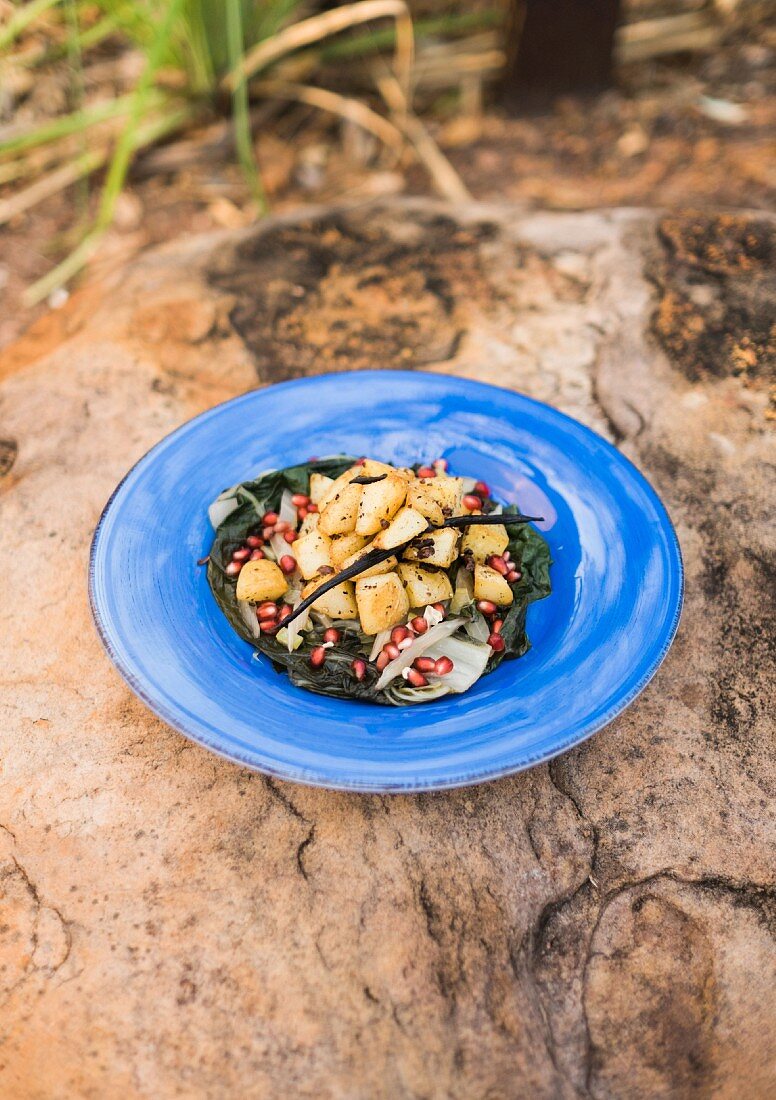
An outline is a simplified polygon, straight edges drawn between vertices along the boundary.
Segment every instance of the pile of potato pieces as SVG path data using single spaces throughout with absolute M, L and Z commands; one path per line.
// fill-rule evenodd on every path
M 490 556 L 502 554 L 509 541 L 503 525 L 465 527 L 462 539 L 459 529 L 450 528 L 428 531 L 429 525 L 442 524 L 447 517 L 463 515 L 461 479 L 441 473 L 432 478 L 418 478 L 413 471 L 367 459 L 334 479 L 312 472 L 308 494 L 319 510 L 306 516 L 291 550 L 305 583 L 301 597 L 309 596 L 335 572 L 342 571 L 372 550 L 398 547 L 415 539 L 403 552 L 401 562 L 395 555 L 323 594 L 312 608 L 336 620 L 360 620 L 362 631 L 371 636 L 405 621 L 410 610 L 449 600 L 453 593 L 447 570 L 462 553 L 474 556 L 474 596 L 504 606 L 512 603 L 513 593 L 503 576 L 486 564 Z M 249 566 L 262 566 L 258 584 L 242 585 L 243 597 L 254 601 L 278 598 L 279 578 L 266 568 L 274 562 L 247 562 L 239 577 L 241 582 Z M 382 477 L 371 484 L 352 484 L 354 477 Z

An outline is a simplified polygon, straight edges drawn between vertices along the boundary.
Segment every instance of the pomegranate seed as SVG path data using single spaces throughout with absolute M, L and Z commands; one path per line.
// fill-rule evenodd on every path
M 362 466 L 366 463 L 366 459 L 365 457 L 361 457 L 353 464 L 356 466 Z
M 397 648 L 401 651 L 408 649 L 412 644 L 413 646 L 414 638 L 410 636 L 405 638 L 397 644 Z
M 278 616 L 278 620 L 281 624 L 286 618 L 288 618 L 294 609 L 288 604 L 283 604 L 280 609 Z
M 511 556 L 510 552 L 507 548 L 503 553 L 503 557 L 506 562 L 508 562 L 511 560 Z
M 418 469 L 417 474 L 417 478 L 432 478 L 436 476 L 436 470 L 431 466 L 423 466 Z
M 392 661 L 399 657 L 400 651 L 397 645 L 389 641 L 383 648 L 383 652 L 387 654 Z
M 387 653 L 383 649 L 378 656 L 375 663 L 378 671 L 384 670 L 389 663 L 391 659 Z
M 362 659 L 356 658 L 351 664 L 351 668 L 355 677 L 358 681 L 362 681 L 364 679 L 366 672 L 366 662 Z
M 266 620 L 275 619 L 278 614 L 278 608 L 276 603 L 271 601 L 266 601 L 257 606 L 257 616 L 259 620 Z
M 391 642 L 397 644 L 409 637 L 410 632 L 407 627 L 399 625 L 393 628 L 390 637 Z
M 444 617 L 446 617 L 446 610 L 444 606 L 441 602 L 439 602 L 432 605 L 434 609 L 438 612 Z
M 474 487 L 474 493 L 482 498 L 486 498 L 490 496 L 490 489 L 487 483 L 483 481 L 478 481 Z
M 277 533 L 283 534 L 291 529 L 291 525 L 287 521 L 278 520 L 274 526 Z
M 499 619 L 495 619 L 492 624 L 492 634 L 500 634 L 503 626 L 503 620 Z
M 296 561 L 294 557 L 290 555 L 283 555 L 277 563 L 284 574 L 288 575 L 294 572 L 296 568 Z
M 309 496 L 299 493 L 292 495 L 291 500 L 292 504 L 297 508 L 306 507 L 309 502 Z
M 268 541 L 274 533 L 274 527 L 265 526 L 262 531 L 262 537 L 263 541 Z
M 274 633 L 278 627 L 278 623 L 273 619 L 271 620 L 267 620 L 259 622 L 259 628 L 262 633 Z
M 242 563 L 238 562 L 232 561 L 226 567 L 225 571 L 228 576 L 234 576 L 238 575 L 242 568 Z
M 313 514 L 318 513 L 318 505 L 312 502 L 307 508 L 308 514 L 312 513 Z
M 492 632 L 488 639 L 488 643 L 494 651 L 500 652 L 504 650 L 505 644 L 503 637 L 499 634 Z
M 305 506 L 298 509 L 298 519 L 300 522 L 305 520 L 308 514 L 308 510 Z
M 341 632 L 334 628 L 329 628 L 324 633 L 323 638 L 323 642 L 336 644 L 340 642 L 341 638 Z
M 510 571 L 507 564 L 501 556 L 494 555 L 487 559 L 487 564 L 503 576 L 506 576 Z
M 448 656 L 443 656 L 436 660 L 435 671 L 435 675 L 443 676 L 448 674 L 453 671 L 454 665 L 453 661 Z
M 415 687 L 422 687 L 427 686 L 428 682 L 425 676 L 421 672 L 414 668 L 410 668 L 408 672 L 407 679 L 410 684 Z
M 264 544 L 264 540 L 260 537 L 255 535 L 250 535 L 246 540 L 247 544 L 249 548 L 254 549 L 260 548 Z
M 310 664 L 316 668 L 322 666 L 326 658 L 326 649 L 322 646 L 315 646 L 310 653 Z
M 510 584 L 520 580 L 522 575 L 519 571 L 511 570 L 507 575 L 507 580 Z
M 243 562 L 247 560 L 250 556 L 250 550 L 246 548 L 242 548 L 234 551 L 232 555 L 232 561 L 239 562 Z
M 435 659 L 430 657 L 420 656 L 413 663 L 413 667 L 422 673 L 429 672 L 434 672 L 436 667 L 436 663 Z
M 410 625 L 416 634 L 424 634 L 428 629 L 428 623 L 424 617 L 418 616 L 412 620 Z
M 435 460 L 434 464 L 435 468 L 438 467 L 446 472 L 448 469 L 448 461 L 443 458 Z
M 287 543 L 291 544 L 297 540 L 298 536 L 296 532 L 292 530 L 289 530 L 284 533 L 283 537 Z
M 267 512 L 263 517 L 263 522 L 264 526 L 274 526 L 278 521 L 278 514 L 274 512 Z
M 251 552 L 249 560 L 262 560 L 265 556 L 262 550 L 256 549 Z
M 463 506 L 469 511 L 473 511 L 480 510 L 482 506 L 482 501 L 480 497 L 473 494 L 465 494 L 462 499 Z
M 496 613 L 497 609 L 497 605 L 491 601 L 482 599 L 484 600 L 478 600 L 476 605 L 478 610 L 485 615 L 492 615 Z

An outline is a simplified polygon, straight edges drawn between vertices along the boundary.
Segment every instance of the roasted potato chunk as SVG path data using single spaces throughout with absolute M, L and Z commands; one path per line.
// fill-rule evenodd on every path
M 353 533 L 335 536 L 331 541 L 331 562 L 337 570 L 343 569 L 345 560 L 350 558 L 366 545 L 368 538 Z
M 320 517 L 319 512 L 310 512 L 305 518 L 299 528 L 299 533 L 300 537 L 308 534 L 317 529 Z
M 293 544 L 291 551 L 296 560 L 299 569 L 304 579 L 309 579 L 315 576 L 322 567 L 332 567 L 331 540 L 324 534 L 316 530 L 297 539 Z
M 318 501 L 314 501 L 318 506 L 320 512 L 322 512 L 325 506 L 344 488 L 350 484 L 354 477 L 361 473 L 360 467 L 354 466 L 345 471 L 337 478 L 329 484 L 322 496 Z
M 454 528 L 445 528 L 421 534 L 403 553 L 403 559 L 410 561 L 421 561 L 427 565 L 448 568 L 458 555 L 458 544 L 459 534 Z
M 427 529 L 427 520 L 420 513 L 409 507 L 402 507 L 396 514 L 388 527 L 381 531 L 375 538 L 372 545 L 376 548 L 383 549 L 389 549 L 407 542 Z
M 425 515 L 432 523 L 441 524 L 446 516 L 452 516 L 461 514 L 462 479 L 444 476 L 437 476 L 432 478 L 419 478 L 410 484 L 408 490 L 408 504 Z
M 393 474 L 397 472 L 394 467 L 389 464 L 370 459 L 365 459 L 363 463 L 358 469 L 359 474 L 366 477 L 375 477 L 384 474 Z
M 348 580 L 321 595 L 312 605 L 312 609 L 333 619 L 352 620 L 357 618 L 358 614 L 353 583 Z M 322 584 L 326 581 L 327 577 L 316 577 L 305 585 L 302 591 L 302 597 L 306 598 L 310 595 Z
M 349 533 L 354 530 L 359 512 L 359 508 L 363 486 L 348 484 L 342 486 L 334 495 L 329 497 L 326 504 L 320 509 L 320 517 L 318 528 L 321 532 L 329 536 Z
M 356 580 L 356 602 L 362 629 L 366 634 L 374 635 L 404 621 L 409 611 L 409 600 L 400 579 L 395 572 L 367 578 L 361 577 Z
M 500 606 L 507 606 L 513 603 L 513 593 L 507 581 L 500 573 L 486 565 L 476 563 L 474 577 L 474 595 L 477 600 L 481 599 L 490 601 Z
M 509 537 L 506 529 L 503 525 L 497 524 L 495 525 L 473 525 L 465 528 L 461 546 L 461 553 L 466 556 L 472 556 L 477 563 L 483 563 L 493 555 L 500 556 L 508 545 Z
M 397 566 L 397 559 L 394 555 L 377 564 L 359 574 L 359 578 L 365 578 L 380 575 L 392 571 Z M 374 543 L 369 543 L 346 559 L 342 564 L 341 568 L 344 569 L 356 563 L 370 551 L 375 548 Z
M 384 522 L 390 521 L 403 504 L 407 494 L 407 482 L 393 471 L 384 480 L 363 486 L 355 529 L 356 533 L 362 535 L 371 535 L 381 531 Z
M 309 493 L 309 497 L 313 503 L 319 504 L 334 484 L 334 479 L 316 472 L 310 474 Z
M 267 559 L 259 559 L 246 562 L 238 575 L 236 590 L 237 599 L 255 602 L 278 599 L 284 594 L 288 586 L 287 580 L 277 564 Z
M 417 563 L 403 562 L 397 566 L 397 571 L 405 588 L 411 606 L 419 608 L 452 598 L 452 586 L 446 573 L 430 570 Z

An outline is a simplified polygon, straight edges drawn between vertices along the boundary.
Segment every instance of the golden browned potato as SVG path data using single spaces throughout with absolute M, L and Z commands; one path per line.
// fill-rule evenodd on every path
M 410 561 L 421 561 L 427 565 L 448 568 L 458 555 L 458 546 L 459 532 L 452 528 L 445 528 L 421 534 L 403 553 L 403 559 Z
M 359 574 L 360 579 L 379 575 L 389 572 L 395 568 L 397 564 L 397 557 L 391 556 L 385 560 L 375 565 Z M 373 549 L 375 549 L 374 543 L 369 543 L 346 559 L 342 564 L 341 568 L 344 569 L 357 562 Z
M 476 562 L 483 563 L 493 555 L 500 556 L 508 545 L 509 537 L 506 529 L 503 525 L 497 524 L 495 525 L 472 525 L 465 528 L 461 546 L 461 553 L 465 555 L 470 552 Z
M 329 536 L 349 533 L 354 530 L 359 512 L 359 507 L 363 486 L 348 484 L 342 486 L 334 495 L 329 497 L 326 504 L 320 510 L 320 518 L 318 526 L 318 530 Z
M 354 586 L 352 582 L 346 581 L 321 595 L 312 605 L 312 609 L 317 611 L 334 619 L 351 620 L 358 618 L 358 611 L 355 599 Z M 302 590 L 302 597 L 306 598 L 310 595 L 322 584 L 326 581 L 327 577 L 316 577 L 308 582 Z
M 277 564 L 267 559 L 250 560 L 244 564 L 238 576 L 236 591 L 236 595 L 238 599 L 256 602 L 279 599 L 284 594 L 288 586 L 287 580 Z
M 291 552 L 304 579 L 309 579 L 315 576 L 322 567 L 332 567 L 331 540 L 317 529 L 297 539 L 292 545 Z
M 343 566 L 344 562 L 367 544 L 368 538 L 352 533 L 335 536 L 331 541 L 331 555 L 332 563 L 336 569 L 340 570 Z
M 389 464 L 370 459 L 365 459 L 362 465 L 359 467 L 358 472 L 361 476 L 370 477 L 375 477 L 384 474 L 392 474 L 396 473 L 394 467 Z
M 310 512 L 305 518 L 299 528 L 299 533 L 300 537 L 305 535 L 317 529 L 320 517 L 319 512 Z
M 314 472 L 310 474 L 309 497 L 313 503 L 319 504 L 334 484 L 334 479 L 320 473 Z
M 425 517 L 433 524 L 441 525 L 444 521 L 444 515 L 431 486 L 432 479 L 417 479 L 408 485 L 407 504 Z
M 395 572 L 367 578 L 361 577 L 356 580 L 356 601 L 362 629 L 366 634 L 373 635 L 405 621 L 409 609 L 409 600 L 400 580 Z
M 506 606 L 513 603 L 513 594 L 507 581 L 499 572 L 484 564 L 476 564 L 474 576 L 474 595 L 477 600 L 481 599 L 490 601 L 500 606 Z
M 383 480 L 363 487 L 355 529 L 357 534 L 369 536 L 380 531 L 384 522 L 390 521 L 403 504 L 407 494 L 407 481 L 395 473 L 391 473 Z
M 388 527 L 378 533 L 373 542 L 373 547 L 380 549 L 389 549 L 400 545 L 409 541 L 427 529 L 427 521 L 425 517 L 410 507 L 402 507 L 393 518 Z
M 411 606 L 419 608 L 452 598 L 452 586 L 446 573 L 438 572 L 428 569 L 417 563 L 403 562 L 397 566 L 397 571 L 405 588 Z
M 361 473 L 360 467 L 354 466 L 346 470 L 327 487 L 319 500 L 314 502 L 318 505 L 319 511 L 322 512 L 325 506 L 331 500 L 344 488 L 350 484 L 353 479 Z

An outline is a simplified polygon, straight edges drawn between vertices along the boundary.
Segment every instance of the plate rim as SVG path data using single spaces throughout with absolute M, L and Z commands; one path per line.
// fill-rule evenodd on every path
M 88 566 L 88 594 L 90 609 L 99 639 L 112 663 L 130 689 L 156 716 L 187 739 L 228 761 L 268 777 L 316 788 L 367 794 L 415 794 L 427 791 L 452 790 L 509 777 L 551 760 L 588 740 L 622 714 L 650 683 L 663 663 L 676 636 L 684 604 L 686 579 L 681 545 L 668 509 L 649 480 L 628 456 L 593 429 L 551 405 L 516 390 L 446 373 L 388 369 L 371 369 L 357 372 L 329 372 L 254 388 L 220 402 L 185 421 L 155 443 L 135 461 L 116 485 L 103 508 L 91 539 Z M 482 769 L 450 777 L 390 782 L 347 780 L 327 774 L 325 770 L 288 765 L 280 770 L 237 751 L 228 751 L 198 732 L 187 729 L 170 707 L 152 697 L 115 649 L 96 596 L 96 562 L 101 534 L 115 499 L 138 468 L 194 425 L 204 422 L 228 406 L 235 406 L 268 392 L 307 386 L 325 380 L 346 379 L 355 373 L 361 378 L 393 376 L 414 379 L 439 379 L 441 384 L 452 382 L 517 398 L 570 424 L 575 429 L 591 436 L 614 453 L 643 487 L 666 521 L 664 529 L 670 536 L 668 542 L 675 555 L 678 585 L 674 612 L 662 646 L 638 681 L 604 714 L 581 733 L 577 733 L 547 751 L 535 753 L 516 764 Z

